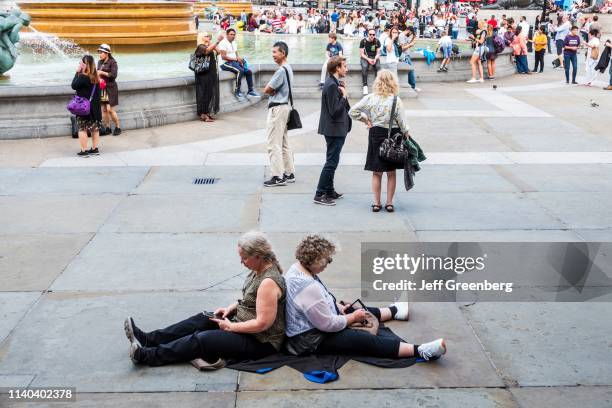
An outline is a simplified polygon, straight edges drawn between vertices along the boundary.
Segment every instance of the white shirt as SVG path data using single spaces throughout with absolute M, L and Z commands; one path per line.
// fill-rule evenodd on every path
M 440 47 L 447 48 L 452 46 L 452 40 L 450 36 L 446 35 L 445 35 L 439 40 L 438 44 Z
M 226 51 L 226 56 L 230 58 L 236 58 L 237 56 L 237 47 L 235 41 L 231 42 L 226 38 L 224 38 L 219 44 L 216 48 L 220 51 Z M 224 62 L 226 61 L 221 61 L 222 59 L 221 57 L 220 62 Z
M 519 23 L 519 25 L 521 28 L 521 35 L 524 35 L 522 36 L 527 37 L 529 33 L 530 24 L 526 21 L 522 21 L 524 22 Z
M 589 47 L 587 51 L 587 62 L 590 57 L 591 59 L 591 55 L 593 48 L 597 48 L 598 49 L 600 45 L 600 42 L 599 38 L 595 37 L 593 37 L 588 43 Z
M 287 20 L 287 30 L 289 34 L 297 34 L 298 30 L 298 21 L 293 18 L 291 18 Z

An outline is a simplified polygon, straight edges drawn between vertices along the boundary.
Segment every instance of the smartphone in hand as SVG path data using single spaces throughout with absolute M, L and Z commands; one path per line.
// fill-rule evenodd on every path
M 211 319 L 215 318 L 215 319 L 220 317 L 216 315 L 212 312 L 205 311 L 201 312 L 207 317 Z

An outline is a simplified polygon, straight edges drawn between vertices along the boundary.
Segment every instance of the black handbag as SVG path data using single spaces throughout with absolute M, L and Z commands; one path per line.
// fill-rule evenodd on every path
M 289 115 L 287 125 L 287 130 L 299 129 L 302 128 L 301 118 L 300 117 L 298 111 L 294 108 L 292 96 L 291 85 L 288 71 L 285 66 L 283 68 L 285 71 L 289 88 L 289 96 L 291 109 Z
M 190 57 L 189 65 L 189 69 L 193 71 L 197 74 L 200 74 L 206 72 L 210 69 L 210 56 L 197 56 L 194 52 Z
M 392 126 L 395 115 L 397 96 L 395 96 L 393 102 L 389 123 L 388 134 L 387 138 L 382 142 L 379 148 L 379 156 L 382 160 L 399 164 L 403 164 L 408 161 L 409 152 L 404 142 L 406 138 L 403 134 L 399 132 L 392 134 Z

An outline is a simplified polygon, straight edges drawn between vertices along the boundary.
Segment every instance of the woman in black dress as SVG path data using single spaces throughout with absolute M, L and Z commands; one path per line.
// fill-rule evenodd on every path
M 354 120 L 359 120 L 365 123 L 369 129 L 368 148 L 365 169 L 373 172 L 372 185 L 374 196 L 373 212 L 378 212 L 382 209 L 381 200 L 381 188 L 383 172 L 387 174 L 387 193 L 385 211 L 394 212 L 393 200 L 396 188 L 396 169 L 403 169 L 403 164 L 398 164 L 386 161 L 380 158 L 379 153 L 380 146 L 387 137 L 390 123 L 392 128 L 391 134 L 401 133 L 408 137 L 408 127 L 407 122 L 404 118 L 404 108 L 399 95 L 399 86 L 397 78 L 393 72 L 388 70 L 380 70 L 373 85 L 373 93 L 365 96 L 355 105 L 350 109 L 349 114 Z M 394 99 L 396 103 L 394 119 L 390 122 L 392 108 Z
M 209 69 L 201 73 L 195 73 L 195 83 L 196 95 L 197 113 L 201 120 L 205 122 L 214 122 L 214 116 L 219 112 L 219 86 L 217 60 L 217 45 L 224 39 L 223 34 L 220 34 L 216 43 L 212 43 L 212 35 L 208 33 L 201 33 L 198 37 L 198 45 L 195 51 L 196 57 L 209 59 Z
M 90 100 L 90 111 L 89 115 L 81 116 L 76 116 L 77 125 L 79 130 L 78 134 L 81 150 L 77 155 L 83 157 L 99 154 L 98 146 L 100 138 L 99 131 L 102 119 L 100 100 L 99 80 L 94 59 L 91 55 L 85 55 L 80 62 L 72 82 L 71 87 L 75 90 L 77 95 Z M 92 138 L 92 146 L 88 151 L 88 137 L 87 132 L 90 131 Z

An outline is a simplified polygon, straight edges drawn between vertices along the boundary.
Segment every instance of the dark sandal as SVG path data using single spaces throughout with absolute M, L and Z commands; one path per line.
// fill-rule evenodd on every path
M 394 206 L 391 204 L 387 204 L 389 205 L 385 205 L 385 209 L 386 211 L 391 213 L 394 212 Z
M 374 204 L 370 207 L 372 207 L 372 212 L 380 212 L 382 208 L 382 207 L 383 206 Z

